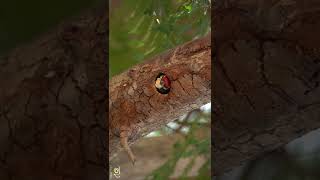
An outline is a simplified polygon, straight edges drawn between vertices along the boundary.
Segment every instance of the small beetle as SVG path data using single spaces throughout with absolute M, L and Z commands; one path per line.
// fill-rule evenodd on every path
M 158 92 L 162 94 L 168 94 L 170 91 L 171 86 L 171 82 L 168 76 L 161 72 L 160 72 L 156 78 L 155 82 L 155 86 Z

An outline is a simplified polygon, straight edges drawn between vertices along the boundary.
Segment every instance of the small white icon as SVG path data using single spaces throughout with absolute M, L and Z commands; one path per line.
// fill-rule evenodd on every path
M 113 168 L 112 172 L 113 170 L 113 174 L 117 179 L 120 178 L 120 166 L 118 167 Z

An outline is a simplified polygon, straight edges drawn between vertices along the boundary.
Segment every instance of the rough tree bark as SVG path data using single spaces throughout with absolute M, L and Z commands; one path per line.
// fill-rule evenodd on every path
M 320 90 L 319 86 L 320 80 L 320 38 L 318 34 L 320 30 L 320 2 L 316 0 L 305 1 L 293 0 L 265 0 L 255 1 L 240 0 L 236 1 L 220 1 L 215 4 L 213 16 L 214 51 L 213 55 L 214 79 L 213 110 L 214 110 L 212 135 L 213 151 L 213 175 L 219 175 L 264 152 L 279 147 L 300 136 L 312 130 L 320 127 Z
M 109 88 L 109 95 L 110 99 L 109 104 L 109 154 L 111 158 L 119 150 L 120 144 L 120 133 L 122 138 L 128 137 L 130 145 L 139 138 L 167 123 L 174 120 L 190 111 L 199 107 L 211 101 L 211 36 L 209 33 L 206 37 L 192 41 L 173 49 L 150 60 L 148 60 L 111 79 Z M 171 91 L 167 94 L 162 94 L 158 93 L 155 87 L 155 80 L 160 71 L 164 73 L 171 79 Z
M 35 42 L 16 49 L 7 55 L 0 58 L 0 113 L 0 180 L 14 180 L 12 179 L 27 180 L 73 180 L 86 179 L 95 180 L 107 179 L 107 130 L 105 121 L 107 102 L 107 60 L 108 10 L 105 6 L 88 12 L 81 17 L 73 19 L 69 22 L 64 23 L 50 33 L 45 34 Z

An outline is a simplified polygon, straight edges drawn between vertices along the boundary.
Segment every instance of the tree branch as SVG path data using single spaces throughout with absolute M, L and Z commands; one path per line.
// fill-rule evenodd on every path
M 107 179 L 107 144 L 104 138 L 107 138 L 105 118 L 106 117 L 107 95 L 106 85 L 107 79 L 107 61 L 108 9 L 105 5 L 100 8 L 85 12 L 81 17 L 74 18 L 59 25 L 56 29 L 42 35 L 38 40 L 15 49 L 7 55 L 0 58 L 0 179 L 4 180 L 15 179 L 44 179 L 48 180 L 67 179 Z
M 299 1 L 287 3 L 279 0 L 273 1 L 240 1 L 216 4 L 213 20 L 215 42 L 214 61 L 214 100 L 213 108 L 214 112 L 212 132 L 214 175 L 219 175 L 242 163 L 259 155 L 266 151 L 272 150 L 312 130 L 320 127 L 320 93 L 319 84 L 320 76 L 318 76 L 320 67 L 319 60 L 320 56 L 319 49 L 320 39 L 318 35 L 320 28 L 319 18 L 320 11 L 315 10 L 320 8 L 319 1 Z
M 125 136 L 129 137 L 130 144 L 143 136 L 165 124 L 176 119 L 182 115 L 211 101 L 211 38 L 210 34 L 203 38 L 195 40 L 180 46 L 134 67 L 127 71 L 111 79 L 109 87 L 109 95 L 110 99 L 109 104 L 109 155 L 112 156 L 119 150 L 120 145 L 120 141 L 119 137 L 121 133 L 125 132 Z M 155 87 L 155 79 L 160 72 L 164 73 L 171 79 L 171 91 L 167 94 L 158 93 Z

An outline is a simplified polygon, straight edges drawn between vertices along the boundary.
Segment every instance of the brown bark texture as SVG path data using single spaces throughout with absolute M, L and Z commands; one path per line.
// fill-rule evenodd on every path
M 76 180 L 83 179 L 98 180 L 107 179 L 107 130 L 105 121 L 107 102 L 107 59 L 108 11 L 106 7 L 101 7 L 86 13 L 82 16 L 61 24 L 54 30 L 44 35 L 34 42 L 15 49 L 7 55 L 0 58 L 0 180 Z
M 109 85 L 109 95 L 110 99 L 109 104 L 109 155 L 112 157 L 119 150 L 120 144 L 120 134 L 124 132 L 129 140 L 129 144 L 131 144 L 142 136 L 145 135 L 167 123 L 176 119 L 194 109 L 196 109 L 211 101 L 211 36 L 210 34 L 205 37 L 192 41 L 177 47 L 134 67 L 123 73 L 112 78 Z M 157 75 L 161 72 L 165 73 L 171 79 L 171 88 L 169 94 L 164 94 L 158 93 L 155 87 L 155 82 Z
M 214 50 L 213 54 L 214 78 L 212 142 L 213 171 L 213 175 L 219 175 L 226 172 L 232 168 L 267 151 L 272 150 L 312 130 L 320 127 L 320 38 L 318 34 L 320 30 L 320 2 L 316 0 L 304 1 L 292 0 L 263 0 L 257 1 L 249 0 L 230 1 L 216 2 L 213 9 L 213 18 Z

